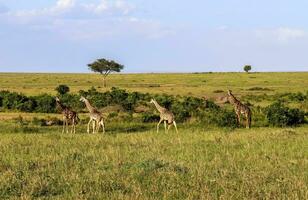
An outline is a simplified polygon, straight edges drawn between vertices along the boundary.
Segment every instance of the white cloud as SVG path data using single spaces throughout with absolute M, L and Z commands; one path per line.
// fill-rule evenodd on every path
M 75 0 L 58 0 L 56 4 L 56 8 L 62 9 L 66 9 L 74 7 L 75 3 Z
M 129 14 L 131 11 L 135 10 L 136 6 L 126 1 L 122 0 L 102 0 L 100 3 L 96 4 L 82 4 L 82 8 L 83 7 L 90 12 L 95 13 L 93 14 L 119 13 L 125 15 Z
M 96 4 L 87 3 L 85 4 L 79 3 L 75 0 L 58 0 L 54 6 L 47 8 L 40 9 L 24 10 L 15 11 L 10 13 L 11 16 L 24 17 L 31 17 L 51 15 L 52 16 L 62 16 L 69 13 L 72 14 L 77 14 L 75 13 L 90 15 L 101 15 L 106 14 L 113 15 L 111 14 L 123 15 L 127 15 L 136 8 L 136 6 L 123 0 L 103 0 Z
M 43 31 L 57 35 L 66 39 L 78 41 L 87 40 L 94 40 L 115 38 L 140 37 L 148 39 L 158 39 L 172 35 L 174 32 L 169 29 L 164 27 L 158 22 L 153 20 L 143 19 L 133 16 L 133 12 L 136 8 L 136 6 L 127 1 L 121 0 L 101 0 L 98 4 L 89 3 L 85 4 L 75 0 L 58 0 L 54 6 L 41 9 L 24 10 L 12 11 L 6 14 L 7 18 L 6 20 L 12 24 L 23 26 L 20 28 L 32 31 Z
M 269 40 L 281 42 L 285 43 L 290 41 L 303 38 L 308 35 L 306 31 L 299 29 L 295 29 L 285 27 L 281 28 L 273 29 L 262 30 L 258 30 L 255 32 L 258 39 Z

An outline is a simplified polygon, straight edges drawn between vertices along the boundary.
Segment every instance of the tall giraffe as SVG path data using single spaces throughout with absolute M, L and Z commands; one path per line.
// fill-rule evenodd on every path
M 77 113 L 70 108 L 62 104 L 59 98 L 57 97 L 55 98 L 58 109 L 59 107 L 63 116 L 63 126 L 62 133 L 66 132 L 65 131 L 65 128 L 67 133 L 69 132 L 69 129 L 68 126 L 70 122 L 72 125 L 71 133 L 76 133 L 76 124 L 79 118 L 78 117 Z
M 160 125 L 163 120 L 164 122 L 165 132 L 168 132 L 172 124 L 173 124 L 175 128 L 177 133 L 178 133 L 177 126 L 174 117 L 173 113 L 171 112 L 167 109 L 159 105 L 156 100 L 153 99 L 149 102 L 152 103 L 153 103 L 158 111 L 159 111 L 160 115 L 160 120 L 158 124 L 157 125 L 157 134 L 159 131 L 159 125 Z M 168 124 L 168 130 L 167 127 L 167 122 Z
M 102 126 L 103 130 L 103 133 L 105 133 L 105 129 L 104 120 L 102 114 L 95 108 L 94 108 L 86 98 L 82 96 L 80 99 L 80 101 L 84 102 L 89 112 L 90 119 L 87 126 L 87 133 L 90 133 L 90 125 L 92 121 L 92 123 L 93 133 L 97 132 L 98 133 L 101 126 Z
M 228 98 L 230 103 L 233 104 L 235 112 L 237 116 L 237 121 L 239 126 L 240 124 L 241 115 L 244 115 L 246 119 L 246 128 L 250 128 L 251 126 L 251 112 L 250 108 L 242 103 L 233 95 L 231 90 L 228 90 Z

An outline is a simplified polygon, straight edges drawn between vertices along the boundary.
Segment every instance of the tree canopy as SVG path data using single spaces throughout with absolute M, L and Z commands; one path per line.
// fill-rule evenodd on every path
M 106 85 L 106 78 L 110 73 L 115 72 L 122 72 L 120 71 L 124 69 L 124 66 L 112 60 L 102 59 L 97 59 L 97 60 L 90 64 L 88 64 L 88 66 L 91 71 L 99 73 L 103 75 L 104 83 L 104 88 Z
M 251 71 L 252 68 L 251 65 L 245 65 L 244 67 L 244 71 L 248 73 L 250 71 Z

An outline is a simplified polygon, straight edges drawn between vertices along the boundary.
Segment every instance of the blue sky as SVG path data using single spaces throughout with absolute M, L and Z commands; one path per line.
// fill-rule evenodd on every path
M 308 61 L 307 57 L 308 47 L 308 0 L 215 0 L 154 0 L 0 0 L 0 71 L 25 72 L 88 72 L 87 64 L 99 57 L 113 59 L 125 65 L 125 72 L 184 72 L 207 71 L 241 71 L 244 64 L 252 64 L 254 71 L 308 71 Z

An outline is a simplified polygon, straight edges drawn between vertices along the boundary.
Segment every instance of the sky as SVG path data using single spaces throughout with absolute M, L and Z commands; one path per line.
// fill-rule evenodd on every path
M 308 0 L 185 0 L 0 0 L 0 72 L 88 72 L 87 65 L 100 57 L 114 60 L 126 66 L 124 72 L 193 72 L 224 71 L 242 71 L 244 65 L 251 64 L 254 71 L 308 71 Z

